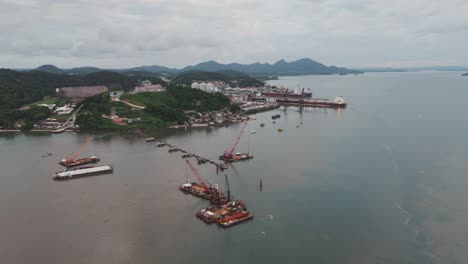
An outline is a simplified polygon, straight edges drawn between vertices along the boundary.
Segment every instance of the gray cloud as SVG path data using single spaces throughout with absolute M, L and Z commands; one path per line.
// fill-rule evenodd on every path
M 432 1 L 428 0 L 403 1 L 341 0 L 278 0 L 272 1 L 250 0 L 103 0 L 99 1 L 83 0 L 0 0 L 0 67 L 33 67 L 41 64 L 52 63 L 62 67 L 93 65 L 101 67 L 126 67 L 155 64 L 177 67 L 210 59 L 226 62 L 273 62 L 281 58 L 289 60 L 310 57 L 327 64 L 350 66 L 414 66 L 424 64 L 442 65 L 447 64 L 468 65 L 468 55 L 466 48 L 468 41 L 468 2 L 463 0 Z

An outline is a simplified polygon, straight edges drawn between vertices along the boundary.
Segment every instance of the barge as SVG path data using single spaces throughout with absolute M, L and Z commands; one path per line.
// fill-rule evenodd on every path
M 288 105 L 305 106 L 318 107 L 339 108 L 346 108 L 347 104 L 344 100 L 343 97 L 339 96 L 340 97 L 337 97 L 332 101 L 328 99 L 298 99 L 280 98 L 276 99 L 276 102 L 281 104 Z
M 246 211 L 242 211 L 218 220 L 217 224 L 224 228 L 226 228 L 237 224 L 245 221 L 253 219 L 253 215 Z
M 206 223 L 211 223 L 218 222 L 219 220 L 237 213 L 240 212 L 246 211 L 247 209 L 244 201 L 240 200 L 230 202 L 226 202 L 223 204 L 209 207 L 200 211 L 195 215 Z
M 93 155 L 93 156 L 83 158 L 75 159 L 63 159 L 58 163 L 66 167 L 73 167 L 90 163 L 95 163 L 100 161 L 100 160 L 97 156 Z
M 234 154 L 225 153 L 225 154 L 220 156 L 219 158 L 220 160 L 224 160 L 226 162 L 234 162 L 246 160 L 253 159 L 253 155 L 251 155 L 248 153 L 242 153 L 238 152 Z
M 77 168 L 73 169 L 69 169 L 55 173 L 53 179 L 57 181 L 69 180 L 72 179 L 84 177 L 99 174 L 112 173 L 114 168 L 110 165 L 104 165 L 102 166 L 90 166 Z
M 223 193 L 219 192 L 216 188 L 210 187 L 206 187 L 201 184 L 200 184 L 194 182 L 190 183 L 186 183 L 180 186 L 179 189 L 183 192 L 188 193 L 201 198 L 208 200 L 213 203 L 216 204 L 221 204 L 226 203 L 227 200 Z

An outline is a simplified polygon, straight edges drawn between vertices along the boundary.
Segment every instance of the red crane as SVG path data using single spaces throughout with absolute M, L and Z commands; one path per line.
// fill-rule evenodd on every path
M 241 137 L 245 130 L 247 126 L 248 122 L 250 119 L 251 118 L 247 118 L 243 125 L 243 126 L 232 148 L 230 152 L 225 151 L 224 156 L 225 160 L 226 159 L 232 158 L 233 155 L 235 150 L 236 149 Z
M 93 140 L 94 136 L 93 133 L 87 140 L 84 144 L 82 144 L 78 151 L 76 151 L 73 155 L 68 158 L 67 157 L 67 161 L 73 161 L 77 159 L 81 154 L 89 143 Z
M 186 161 L 192 172 L 197 178 L 200 183 L 205 189 L 209 189 L 209 188 L 205 183 L 202 178 L 197 171 L 195 167 L 191 164 L 189 160 L 186 160 Z

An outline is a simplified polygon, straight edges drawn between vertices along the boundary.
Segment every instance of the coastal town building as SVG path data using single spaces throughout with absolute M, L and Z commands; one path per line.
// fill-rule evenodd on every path
M 222 81 L 193 81 L 191 85 L 191 88 L 195 89 L 199 89 L 204 91 L 207 92 L 219 92 L 220 90 L 221 89 L 226 87 L 226 84 Z
M 147 80 L 143 80 L 145 81 L 141 81 L 134 89 L 133 93 L 152 92 L 158 92 L 165 91 L 165 89 L 162 85 L 158 84 L 152 84 L 151 81 Z

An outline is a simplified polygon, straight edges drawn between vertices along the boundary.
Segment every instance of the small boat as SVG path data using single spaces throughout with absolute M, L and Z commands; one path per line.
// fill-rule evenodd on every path
M 271 122 L 274 124 L 276 124 L 276 121 Z
M 265 126 L 263 122 L 262 124 L 261 122 L 260 127 L 264 127 Z
M 300 123 L 301 124 L 303 124 L 302 120 Z
M 281 132 L 285 129 L 280 128 L 277 129 L 278 132 Z
M 48 157 L 52 155 L 52 153 L 45 153 L 47 154 L 40 156 L 43 157 Z
M 297 125 L 296 128 L 299 128 L 299 125 Z
M 153 137 L 149 137 L 151 138 L 146 138 L 145 141 L 148 142 L 153 142 L 158 140 Z
M 250 131 L 250 134 L 255 134 L 256 132 L 257 131 L 254 130 Z

